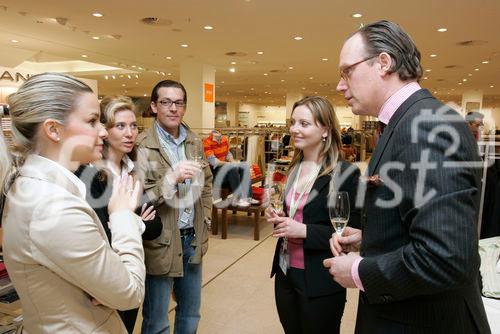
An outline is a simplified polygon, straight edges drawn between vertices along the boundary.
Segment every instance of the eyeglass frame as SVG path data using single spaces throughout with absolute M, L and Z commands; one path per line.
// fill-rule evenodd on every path
M 165 99 L 167 100 L 163 100 L 157 101 L 154 103 L 162 105 L 160 106 L 166 108 L 172 108 L 170 107 L 174 104 L 176 107 L 177 108 L 182 109 L 186 107 L 187 103 L 183 100 L 179 100 L 173 101 L 169 99 Z
M 376 57 L 378 57 L 378 53 L 377 55 L 375 55 L 364 58 L 361 60 L 343 68 L 344 69 L 339 69 L 339 74 L 341 78 L 342 79 L 347 82 L 349 79 L 349 77 L 355 67 L 360 64 Z

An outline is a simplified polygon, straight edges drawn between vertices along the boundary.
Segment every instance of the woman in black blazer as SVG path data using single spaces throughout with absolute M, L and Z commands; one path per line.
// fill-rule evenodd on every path
M 104 98 L 101 102 L 101 121 L 108 131 L 108 135 L 104 142 L 103 160 L 96 162 L 95 166 L 83 165 L 74 173 L 85 183 L 87 190 L 87 200 L 98 216 L 103 226 L 110 243 L 112 242 L 112 236 L 108 224 L 109 220 L 108 205 L 112 191 L 113 179 L 130 175 L 135 176 L 135 170 L 133 160 L 135 160 L 135 143 L 138 133 L 135 112 L 135 106 L 130 98 L 123 96 L 112 96 Z M 143 205 L 136 210 L 136 214 L 140 215 L 145 224 L 145 230 L 142 235 L 143 240 L 152 240 L 160 235 L 162 228 L 161 220 L 155 213 L 154 208 L 143 195 L 142 201 Z M 129 334 L 132 334 L 135 325 L 138 309 L 134 309 L 118 312 L 125 325 Z
M 285 333 L 339 333 L 346 297 L 346 290 L 333 281 L 327 269 L 323 265 L 323 260 L 332 256 L 329 241 L 335 230 L 330 222 L 328 209 L 329 195 L 337 191 L 348 191 L 350 200 L 351 213 L 348 225 L 359 226 L 360 215 L 354 206 L 358 181 L 360 173 L 357 167 L 340 159 L 341 143 L 339 124 L 329 101 L 321 97 L 305 97 L 294 104 L 291 119 L 290 132 L 294 142 L 295 153 L 290 166 L 285 193 L 284 213 L 276 214 L 270 207 L 266 211 L 267 220 L 275 225 L 273 235 L 279 238 L 275 251 L 271 277 L 275 275 L 275 297 L 278 313 Z

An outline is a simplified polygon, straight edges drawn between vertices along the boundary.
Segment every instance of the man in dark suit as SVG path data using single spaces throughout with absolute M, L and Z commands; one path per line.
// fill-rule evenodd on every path
M 363 191 L 358 192 L 357 204 L 362 207 L 361 229 L 347 228 L 341 238 L 333 237 L 331 244 L 335 257 L 324 261 L 335 281 L 347 288 L 360 288 L 360 294 L 356 327 L 356 333 L 465 333 L 490 333 L 477 283 L 479 260 L 476 225 L 480 183 L 479 158 L 475 141 L 463 119 L 454 111 L 437 100 L 417 83 L 422 75 L 419 51 L 410 37 L 396 23 L 380 21 L 362 27 L 345 42 L 340 55 L 340 80 L 336 89 L 343 93 L 354 114 L 375 116 L 386 125 L 369 164 Z M 337 256 L 350 251 L 346 256 Z

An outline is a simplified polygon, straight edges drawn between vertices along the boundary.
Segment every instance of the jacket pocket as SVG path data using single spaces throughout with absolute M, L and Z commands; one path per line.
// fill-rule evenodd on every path
M 157 238 L 153 240 L 149 241 L 144 241 L 145 259 L 146 270 L 148 274 L 158 275 L 168 273 L 172 264 L 173 255 L 172 238 L 173 233 L 172 230 L 163 230 L 161 235 Z

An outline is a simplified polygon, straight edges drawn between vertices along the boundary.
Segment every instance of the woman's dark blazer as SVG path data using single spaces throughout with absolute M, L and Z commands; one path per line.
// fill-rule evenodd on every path
M 330 222 L 328 208 L 328 195 L 330 191 L 331 181 L 331 174 L 323 176 L 317 178 L 308 197 L 303 212 L 303 223 L 306 224 L 307 234 L 303 244 L 304 252 L 305 284 L 306 284 L 305 293 L 308 297 L 312 297 L 323 296 L 343 291 L 345 289 L 335 282 L 329 272 L 323 265 L 323 260 L 333 256 L 330 249 L 329 240 L 334 232 L 334 228 Z M 341 191 L 347 191 L 349 195 L 351 210 L 348 226 L 360 228 L 360 212 L 355 207 L 356 192 L 360 175 L 360 171 L 356 166 L 345 161 L 340 161 L 334 171 L 334 187 Z M 277 243 L 274 256 L 271 277 L 279 270 L 279 251 L 282 241 L 281 237 Z M 291 181 L 295 175 L 289 175 Z
M 102 171 L 93 166 L 87 165 L 83 165 L 74 173 L 86 186 L 86 197 L 87 201 L 97 214 L 102 224 L 108 238 L 108 240 L 111 244 L 111 232 L 108 225 L 109 219 L 108 206 L 112 191 L 112 178 L 108 177 L 105 181 L 102 177 Z M 142 236 L 143 240 L 152 240 L 156 238 L 161 234 L 162 223 L 158 214 L 153 220 L 145 222 L 145 226 L 146 228 Z M 141 201 L 141 204 L 148 203 L 148 208 L 151 204 L 144 194 Z M 137 208 L 136 213 L 140 216 L 142 205 Z

